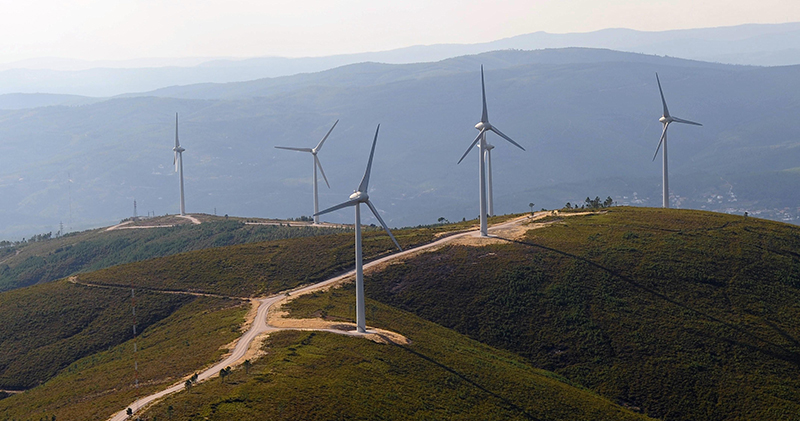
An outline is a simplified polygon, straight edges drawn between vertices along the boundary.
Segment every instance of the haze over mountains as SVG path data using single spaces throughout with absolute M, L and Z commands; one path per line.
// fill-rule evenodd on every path
M 556 34 L 537 32 L 484 43 L 421 45 L 387 51 L 305 58 L 265 57 L 244 59 L 228 58 L 162 58 L 116 61 L 87 61 L 52 58 L 33 59 L 12 63 L 0 64 L 0 95 L 10 93 L 45 93 L 93 96 L 111 96 L 132 92 L 152 90 L 166 86 L 210 82 L 222 83 L 321 71 L 349 64 L 371 61 L 396 64 L 437 61 L 458 56 L 508 49 L 534 50 L 538 49 L 574 47 L 601 48 L 730 64 L 767 66 L 800 64 L 800 23 L 781 24 L 752 24 L 728 27 L 649 32 L 626 29 L 608 29 L 586 33 Z M 26 103 L 14 105 L 0 97 L 0 108 L 28 107 Z
M 527 149 L 524 153 L 491 136 L 488 140 L 498 146 L 494 153 L 495 212 L 523 212 L 531 201 L 538 207 L 555 208 L 590 197 L 611 195 L 618 203 L 659 206 L 661 163 L 651 161 L 660 133 L 661 106 L 654 74 L 659 72 L 672 114 L 704 123 L 704 127 L 676 127 L 670 134 L 670 168 L 674 206 L 754 214 L 781 220 L 796 219 L 800 176 L 800 139 L 791 125 L 800 108 L 800 66 L 758 67 L 719 64 L 598 49 L 570 48 L 530 51 L 506 50 L 417 64 L 353 64 L 321 72 L 232 83 L 209 83 L 170 87 L 105 100 L 93 98 L 79 105 L 0 110 L 0 195 L 0 238 L 15 238 L 57 230 L 63 221 L 66 231 L 110 224 L 132 215 L 134 198 L 140 215 L 174 213 L 178 210 L 177 179 L 172 166 L 175 111 L 181 115 L 181 143 L 184 147 L 187 211 L 261 217 L 294 217 L 311 214 L 311 162 L 306 155 L 273 149 L 275 145 L 306 147 L 317 143 L 335 119 L 341 119 L 319 156 L 333 189 L 320 188 L 321 207 L 344 201 L 360 181 L 375 125 L 382 123 L 371 187 L 382 195 L 381 211 L 390 227 L 434 223 L 440 216 L 452 220 L 477 216 L 475 154 L 455 165 L 476 133 L 473 126 L 480 116 L 480 64 L 485 65 L 490 120 Z M 330 221 L 352 223 L 349 212 L 330 215 Z

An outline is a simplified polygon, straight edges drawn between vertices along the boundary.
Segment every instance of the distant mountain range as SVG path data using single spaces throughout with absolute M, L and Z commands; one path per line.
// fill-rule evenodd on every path
M 672 114 L 704 123 L 704 127 L 676 126 L 670 133 L 671 186 L 674 206 L 753 214 L 789 221 L 800 213 L 800 139 L 792 123 L 800 111 L 800 66 L 774 67 L 735 66 L 594 49 L 553 49 L 536 51 L 499 51 L 429 63 L 395 65 L 368 63 L 351 65 L 317 73 L 234 83 L 176 87 L 79 105 L 0 111 L 0 237 L 10 239 L 57 230 L 62 221 L 67 231 L 110 224 L 132 215 L 134 198 L 140 215 L 176 213 L 178 182 L 171 163 L 175 112 L 179 112 L 186 171 L 187 211 L 247 216 L 292 217 L 311 214 L 311 163 L 306 155 L 273 149 L 275 145 L 306 147 L 317 143 L 335 119 L 341 119 L 319 156 L 332 188 L 320 188 L 321 206 L 338 203 L 350 194 L 362 176 L 375 126 L 382 123 L 371 186 L 387 222 L 392 227 L 432 223 L 441 217 L 451 220 L 477 217 L 477 153 L 455 164 L 477 132 L 473 127 L 480 116 L 480 64 L 485 65 L 490 120 L 527 149 L 524 153 L 492 135 L 496 212 L 501 213 L 526 211 L 530 202 L 550 209 L 596 197 L 612 196 L 618 203 L 659 206 L 661 163 L 652 161 L 660 130 L 661 106 L 654 74 L 659 71 Z M 351 213 L 332 213 L 332 222 L 351 222 Z
M 729 64 L 771 66 L 800 64 L 800 23 L 781 24 L 754 24 L 728 27 L 650 32 L 637 31 L 628 29 L 609 29 L 586 33 L 553 34 L 538 32 L 479 44 L 447 44 L 415 46 L 387 51 L 305 58 L 266 57 L 245 59 L 217 58 L 172 58 L 98 62 L 59 59 L 38 59 L 0 65 L 0 94 L 13 93 L 52 93 L 104 97 L 133 92 L 148 91 L 168 86 L 211 82 L 223 83 L 322 71 L 354 63 L 371 62 L 398 64 L 438 61 L 459 56 L 509 49 L 535 50 L 549 48 L 583 47 L 607 49 Z M 0 107 L 7 109 L 29 107 L 31 101 L 12 104 L 7 100 L 0 100 Z

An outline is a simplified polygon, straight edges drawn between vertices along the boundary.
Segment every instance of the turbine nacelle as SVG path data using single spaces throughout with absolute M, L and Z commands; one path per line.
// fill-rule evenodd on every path
M 670 123 L 674 120 L 670 117 L 661 116 L 663 117 L 659 118 L 659 122 L 663 123 L 662 124 Z
M 476 129 L 480 131 L 481 130 L 490 130 L 492 129 L 492 125 L 487 121 L 484 121 L 477 123 L 475 126 Z
M 174 152 L 181 153 L 186 150 L 183 147 L 179 146 L 178 147 L 174 147 L 173 150 Z
M 369 197 L 368 193 L 360 191 L 356 191 L 350 195 L 349 198 L 352 201 L 357 201 L 362 203 L 368 201 Z

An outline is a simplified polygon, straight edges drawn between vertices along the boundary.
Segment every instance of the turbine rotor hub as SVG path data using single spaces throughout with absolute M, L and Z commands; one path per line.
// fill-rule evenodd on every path
M 477 130 L 481 130 L 486 129 L 486 130 L 491 129 L 492 125 L 488 122 L 480 122 L 476 124 L 475 127 Z
M 367 201 L 369 197 L 367 193 L 365 192 L 357 191 L 352 194 L 349 197 L 350 200 L 357 200 L 361 202 L 365 202 Z

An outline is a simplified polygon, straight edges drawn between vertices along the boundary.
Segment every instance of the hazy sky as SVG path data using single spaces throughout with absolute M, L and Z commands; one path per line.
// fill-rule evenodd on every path
M 311 56 L 383 50 L 418 44 L 483 42 L 536 31 L 557 33 L 580 32 L 616 27 L 653 31 L 661 30 L 735 25 L 745 23 L 778 23 L 800 21 L 800 0 L 433 0 L 291 0 L 0 0 L 0 63 L 36 57 L 58 57 L 97 60 L 113 60 L 152 57 L 246 57 L 272 55 L 291 56 Z

